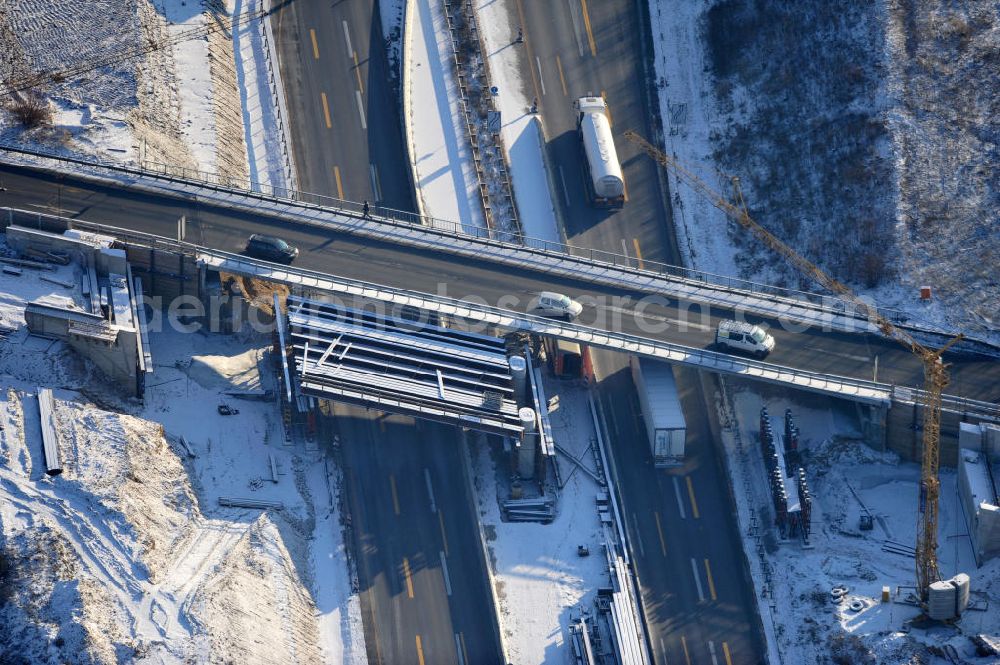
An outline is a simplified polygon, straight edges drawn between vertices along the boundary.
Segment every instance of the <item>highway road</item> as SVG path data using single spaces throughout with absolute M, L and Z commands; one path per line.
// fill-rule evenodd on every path
M 658 663 L 697 663 L 758 664 L 763 652 L 756 627 L 754 601 L 745 578 L 737 527 L 709 422 L 698 371 L 683 369 L 675 370 L 688 431 L 683 469 L 654 469 L 636 394 L 625 355 L 599 351 L 595 356 L 595 365 L 605 377 L 600 386 L 602 405 L 612 442 L 617 484 L 623 500 L 622 508 L 631 543 L 633 560 L 639 579 L 653 654 Z
M 335 405 L 334 412 L 342 446 L 347 493 L 357 554 L 361 603 L 369 662 L 373 665 L 475 664 L 503 663 L 491 597 L 483 572 L 484 560 L 460 446 L 466 444 L 457 429 L 398 415 L 387 415 L 347 405 Z
M 402 210 L 413 210 L 414 202 L 403 141 L 399 109 L 389 72 L 376 1 L 342 0 L 334 2 L 289 1 L 277 4 L 272 21 L 288 109 L 293 151 L 301 190 L 354 201 L 367 201 Z
M 601 398 L 609 421 L 611 449 L 654 659 L 659 663 L 758 663 L 762 654 L 752 597 L 744 577 L 737 529 L 708 424 L 697 371 L 678 371 L 683 403 L 689 426 L 685 468 L 668 472 L 654 469 L 625 355 L 599 351 L 595 356 Z M 628 127 L 650 137 L 649 113 L 644 88 L 642 26 L 636 3 L 629 0 L 534 2 L 515 0 L 525 36 L 525 78 L 531 77 L 546 132 L 548 157 L 560 175 L 553 198 L 557 199 L 571 244 L 681 265 L 668 206 L 664 206 L 655 166 L 620 135 Z M 616 142 L 629 196 L 622 210 L 609 212 L 588 207 L 572 100 L 590 94 L 602 94 L 608 102 Z M 710 334 L 715 320 L 699 322 L 700 332 Z M 703 335 L 695 345 L 707 344 Z
M 497 624 L 480 547 L 470 487 L 458 446 L 463 444 L 459 430 L 340 405 L 335 407 L 343 444 L 347 500 L 353 520 L 368 661 L 371 665 L 503 663 Z M 332 2 L 291 1 L 279 5 L 272 20 L 289 115 L 289 124 L 300 190 L 409 211 L 415 208 L 397 101 L 389 74 L 377 3 L 372 0 L 343 0 Z
M 633 129 L 648 137 L 652 134 L 645 96 L 640 18 L 635 0 L 554 0 L 548 1 L 510 0 L 524 29 L 524 81 L 529 81 L 539 102 L 540 115 L 547 140 L 548 157 L 557 172 L 557 190 L 552 196 L 561 210 L 561 217 L 571 244 L 624 253 L 634 257 L 680 265 L 670 212 L 663 204 L 656 165 L 620 135 L 626 129 Z M 592 209 L 587 203 L 583 154 L 576 132 L 575 98 L 590 95 L 604 95 L 608 103 L 613 134 L 626 183 L 627 201 L 621 210 Z

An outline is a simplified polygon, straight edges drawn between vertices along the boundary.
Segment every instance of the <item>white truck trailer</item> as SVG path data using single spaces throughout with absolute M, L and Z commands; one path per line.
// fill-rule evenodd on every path
M 607 105 L 603 97 L 582 97 L 573 104 L 578 112 L 577 125 L 586 159 L 588 193 L 593 205 L 601 207 L 618 207 L 624 204 L 625 185 L 621 168 L 613 138 L 607 113 Z
M 633 379 L 637 390 L 655 467 L 660 468 L 674 467 L 683 465 L 686 433 L 686 424 L 680 403 L 677 389 L 671 366 L 663 362 L 632 356 L 630 360 Z

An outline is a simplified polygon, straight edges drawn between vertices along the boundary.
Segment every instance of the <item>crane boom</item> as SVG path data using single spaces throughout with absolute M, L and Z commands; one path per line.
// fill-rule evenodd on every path
M 624 136 L 662 166 L 671 170 L 677 177 L 763 243 L 783 257 L 801 273 L 854 305 L 885 335 L 897 341 L 920 359 L 924 368 L 925 389 L 922 396 L 923 416 L 923 440 L 919 520 L 915 559 L 917 584 L 922 597 L 926 597 L 930 584 L 939 578 L 936 554 L 938 526 L 941 396 L 949 381 L 947 366 L 941 358 L 948 349 L 964 337 L 960 334 L 939 349 L 928 349 L 907 332 L 894 325 L 873 306 L 853 292 L 850 288 L 815 265 L 751 218 L 744 201 L 738 178 L 732 178 L 737 205 L 726 199 L 692 171 L 654 146 L 633 130 L 625 130 Z

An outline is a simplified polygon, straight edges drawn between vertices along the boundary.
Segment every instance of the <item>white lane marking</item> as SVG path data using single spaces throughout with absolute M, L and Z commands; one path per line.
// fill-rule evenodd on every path
M 709 640 L 708 643 L 710 653 L 712 660 L 713 665 L 718 665 L 714 643 L 713 641 Z
M 623 251 L 623 256 L 628 257 L 629 255 L 627 246 L 626 242 L 624 238 L 621 238 L 621 243 Z
M 455 633 L 454 636 L 458 658 L 459 665 L 466 665 L 464 659 L 463 651 L 462 650 L 460 637 L 458 633 Z
M 663 657 L 663 662 L 667 664 L 667 653 L 664 642 L 662 636 L 659 639 L 660 650 Z
M 568 209 L 570 206 L 570 201 L 567 187 L 562 167 L 563 166 L 559 165 L 559 173 L 562 184 L 565 202 Z
M 681 518 L 686 520 L 686 516 L 683 504 L 679 481 L 677 476 L 673 476 L 673 483 L 676 497 Z
M 705 597 L 703 591 L 702 585 L 700 580 L 698 568 L 695 559 L 691 558 L 690 560 L 698 594 L 700 601 L 705 601 Z
M 367 130 L 367 126 L 363 104 L 360 91 L 357 90 L 355 91 L 357 106 L 363 130 Z
M 354 54 L 354 49 L 353 49 L 347 21 L 343 19 L 342 24 L 346 42 L 347 54 L 348 59 L 353 60 Z
M 540 62 L 540 58 L 536 55 L 536 62 L 541 90 L 543 96 L 547 94 L 543 76 L 542 71 L 542 67 Z
M 370 176 L 373 194 L 376 201 L 381 201 L 382 197 L 380 186 L 380 182 L 377 171 L 377 168 L 374 163 L 370 163 Z
M 439 551 L 446 591 L 448 596 L 452 596 L 452 589 L 445 555 L 443 551 Z
M 635 513 L 632 514 L 635 536 L 638 543 L 641 555 L 645 558 L 644 548 L 641 536 L 639 532 L 639 528 L 637 518 Z
M 430 475 L 429 471 L 426 467 L 424 471 L 427 488 L 430 499 L 430 507 L 432 512 L 435 513 L 437 512 L 436 504 Z
M 580 33 L 581 32 L 580 19 L 577 15 L 574 4 L 577 0 L 567 0 L 567 5 L 569 9 L 573 25 L 573 33 L 577 44 L 580 57 L 584 59 L 585 55 L 583 44 L 581 40 Z

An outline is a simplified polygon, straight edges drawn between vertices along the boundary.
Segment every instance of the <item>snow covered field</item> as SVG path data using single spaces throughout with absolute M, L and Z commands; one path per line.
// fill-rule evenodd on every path
M 756 394 L 743 384 L 732 384 L 728 391 L 733 415 L 743 447 L 739 450 L 733 428 L 722 433 L 746 548 L 768 637 L 783 663 L 845 662 L 871 663 L 934 662 L 931 650 L 950 643 L 967 662 L 980 662 L 968 637 L 980 633 L 996 635 L 1000 630 L 1000 560 L 994 560 L 977 570 L 956 490 L 956 470 L 942 469 L 941 480 L 939 565 L 943 579 L 963 571 L 971 576 L 973 593 L 986 596 L 988 611 L 968 610 L 955 625 L 923 630 L 908 623 L 920 613 L 916 607 L 902 602 L 908 592 L 897 595 L 897 586 L 913 586 L 915 573 L 913 556 L 884 551 L 887 542 L 913 547 L 916 541 L 919 465 L 901 462 L 891 453 L 878 453 L 860 441 L 850 410 L 837 410 L 812 397 L 796 400 Z M 757 429 L 760 406 L 766 405 L 773 417 L 790 408 L 802 432 L 800 445 L 813 502 L 811 548 L 804 548 L 800 541 L 779 541 L 773 524 L 773 513 Z M 766 586 L 755 539 L 748 533 L 750 508 L 757 512 L 768 567 L 775 583 Z M 859 530 L 861 503 L 876 516 L 874 531 Z M 829 591 L 839 584 L 848 588 L 844 603 L 834 603 Z M 893 602 L 881 603 L 881 586 L 890 586 Z M 862 604 L 856 612 L 849 607 L 855 599 Z
M 724 194 L 732 191 L 727 175 L 740 175 L 752 216 L 808 257 L 886 306 L 906 310 L 915 317 L 999 340 L 1000 293 L 992 267 L 1000 250 L 997 190 L 989 185 L 998 155 L 982 137 L 995 133 L 1000 86 L 982 69 L 1000 53 L 1000 12 L 994 2 L 975 1 L 958 5 L 940 0 L 921 3 L 833 1 L 801 2 L 730 0 L 649 0 L 665 148 Z M 722 213 L 670 177 L 681 246 L 690 267 L 788 286 L 799 286 L 801 277 L 742 231 L 729 230 Z M 931 304 L 916 301 L 922 284 L 935 290 Z

